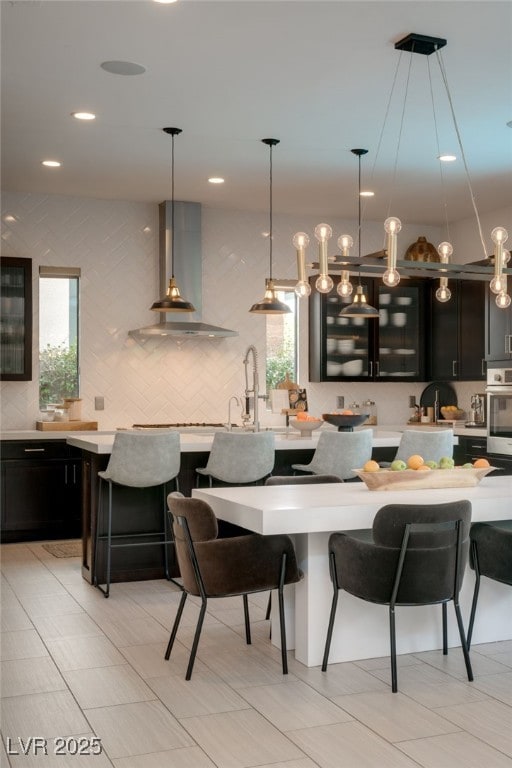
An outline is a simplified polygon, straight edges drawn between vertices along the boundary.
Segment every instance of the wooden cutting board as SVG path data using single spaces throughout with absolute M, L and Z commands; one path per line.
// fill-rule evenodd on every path
M 36 429 L 40 431 L 98 431 L 98 421 L 78 421 L 56 422 L 48 422 L 36 421 Z

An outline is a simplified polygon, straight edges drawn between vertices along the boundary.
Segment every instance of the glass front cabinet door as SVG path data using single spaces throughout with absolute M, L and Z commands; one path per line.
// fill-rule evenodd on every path
M 329 294 L 319 294 L 314 288 L 310 297 L 309 328 L 310 381 L 341 381 L 345 380 L 376 381 L 423 381 L 425 373 L 425 340 L 424 335 L 426 304 L 424 282 L 404 279 L 397 287 L 390 289 L 377 278 L 362 277 L 361 281 L 368 303 L 379 310 L 379 317 L 372 319 L 345 317 L 340 313 L 353 299 L 340 297 L 336 291 L 339 279 L 334 278 L 335 286 Z M 359 282 L 355 276 L 352 281 L 355 286 Z
M 32 264 L 31 259 L 8 257 L 0 257 L 0 337 L 1 343 L 0 366 L 0 380 L 9 381 L 28 381 L 32 379 Z

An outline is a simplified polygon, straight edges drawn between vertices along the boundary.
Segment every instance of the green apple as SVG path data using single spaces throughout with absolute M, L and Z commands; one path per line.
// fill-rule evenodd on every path
M 444 456 L 440 458 L 439 463 L 439 468 L 442 469 L 453 469 L 454 467 L 454 462 L 453 458 Z
M 438 468 L 438 464 L 437 462 L 433 460 L 430 460 L 425 462 L 425 464 L 431 468 L 429 469 L 436 469 Z
M 472 468 L 473 466 L 471 462 L 468 462 L 464 464 L 463 463 L 462 468 Z
M 390 468 L 393 471 L 402 471 L 408 468 L 406 464 L 403 460 L 396 459 L 391 463 Z

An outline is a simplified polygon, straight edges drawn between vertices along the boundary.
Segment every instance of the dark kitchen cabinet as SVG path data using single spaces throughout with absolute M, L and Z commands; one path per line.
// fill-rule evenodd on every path
M 374 319 L 350 318 L 340 316 L 341 309 L 351 303 L 352 298 L 341 298 L 335 290 L 340 277 L 335 277 L 335 286 L 329 294 L 319 294 L 314 287 L 315 278 L 311 278 L 312 290 L 309 306 L 309 379 L 316 382 L 357 380 L 366 381 L 425 381 L 425 348 L 426 288 L 425 281 L 405 279 L 395 288 L 387 288 L 379 278 L 362 277 L 361 282 L 368 302 L 379 310 L 379 318 Z M 354 291 L 358 280 L 353 276 Z
M 483 322 L 485 307 L 486 282 L 469 280 L 450 280 L 451 299 L 447 302 L 438 302 L 435 296 L 439 281 L 430 281 L 430 332 L 428 336 L 429 377 L 434 380 L 484 380 L 486 375 L 485 368 L 485 326 Z
M 81 536 L 81 453 L 61 440 L 37 441 L 3 441 L 1 447 L 2 455 L 0 463 L 1 479 L 1 503 L 2 541 L 7 542 L 43 539 L 75 538 Z
M 507 363 L 512 359 L 512 305 L 506 309 L 502 309 L 498 308 L 495 302 L 495 295 L 489 289 L 486 282 L 485 319 L 485 358 L 487 362 Z
M 0 380 L 9 381 L 28 381 L 32 378 L 32 259 L 1 257 L 0 263 Z

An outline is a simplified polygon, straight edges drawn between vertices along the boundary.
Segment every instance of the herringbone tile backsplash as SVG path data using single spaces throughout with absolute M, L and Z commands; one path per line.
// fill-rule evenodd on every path
M 242 395 L 245 385 L 242 361 L 249 343 L 258 349 L 260 388 L 264 390 L 265 344 L 265 317 L 250 315 L 247 309 L 262 296 L 268 269 L 268 242 L 264 237 L 269 214 L 202 208 L 203 289 L 203 321 L 236 330 L 240 336 L 226 339 L 151 340 L 142 345 L 127 336 L 129 330 L 157 322 L 149 307 L 160 295 L 158 283 L 158 206 L 153 204 L 4 192 L 2 198 L 2 255 L 32 258 L 33 262 L 34 330 L 33 350 L 34 378 L 32 382 L 1 382 L 2 430 L 33 429 L 38 415 L 38 266 L 72 266 L 81 267 L 80 328 L 82 417 L 99 421 L 99 429 L 113 429 L 137 423 L 227 421 L 229 396 Z M 336 395 L 343 394 L 346 402 L 371 398 L 378 403 L 381 423 L 403 423 L 409 415 L 407 394 L 421 394 L 424 384 L 309 384 L 307 371 L 308 329 L 306 303 L 300 307 L 299 383 L 307 388 L 311 412 L 318 413 L 336 408 Z M 294 216 L 274 215 L 274 276 L 291 279 L 295 274 L 295 254 L 290 240 L 296 230 L 313 231 L 317 221 Z M 382 226 L 369 222 L 364 247 L 369 251 L 382 247 Z M 435 241 L 438 235 L 436 228 L 410 226 L 402 238 L 405 245 L 422 234 Z M 282 419 L 261 408 L 262 423 L 280 423 Z M 463 405 L 476 385 L 462 385 L 458 399 Z M 334 231 L 353 230 L 353 222 L 332 222 Z M 94 397 L 99 395 L 105 397 L 105 411 L 94 411 Z

